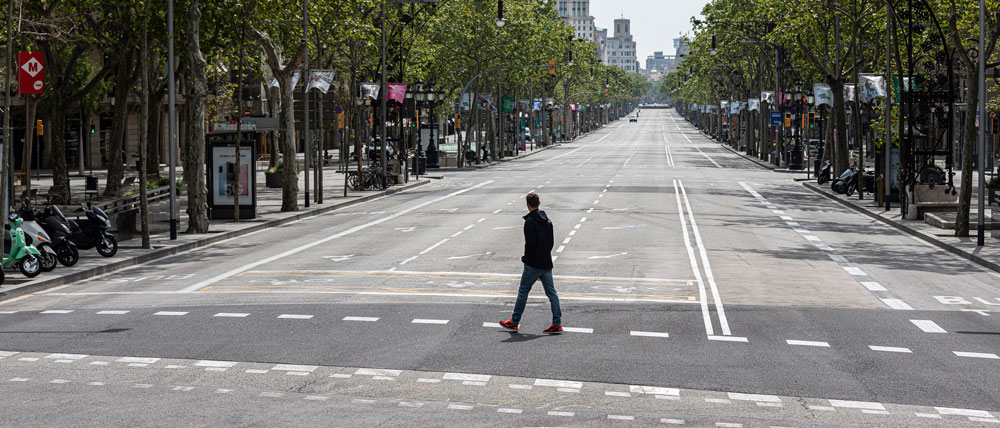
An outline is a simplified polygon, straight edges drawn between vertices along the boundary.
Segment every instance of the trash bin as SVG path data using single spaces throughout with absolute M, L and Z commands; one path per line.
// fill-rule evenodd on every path
M 800 170 L 804 169 L 803 156 L 803 151 L 796 147 L 791 150 L 789 154 L 790 156 L 788 167 L 788 169 L 795 170 Z
M 413 170 L 416 175 L 425 175 L 426 173 L 427 158 L 423 156 L 415 157 L 413 161 Z

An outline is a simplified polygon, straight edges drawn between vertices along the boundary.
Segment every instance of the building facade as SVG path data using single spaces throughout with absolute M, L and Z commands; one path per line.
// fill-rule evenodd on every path
M 590 15 L 590 0 L 559 0 L 557 4 L 557 9 L 560 17 L 562 17 L 566 23 L 574 28 L 574 37 L 578 39 L 583 39 L 596 42 L 596 28 L 594 24 L 594 17 Z
M 608 36 L 608 29 L 597 29 L 595 32 L 595 42 L 598 48 L 597 55 L 602 63 L 607 64 L 608 62 L 607 48 Z
M 652 74 L 658 72 L 661 74 L 666 74 L 676 69 L 676 57 L 673 55 L 666 55 L 661 51 L 657 51 L 652 55 L 648 56 L 646 60 L 645 67 L 648 73 Z
M 618 67 L 628 72 L 637 73 L 640 71 L 639 63 L 636 57 L 636 44 L 630 32 L 630 20 L 622 18 L 614 20 L 614 36 L 607 39 L 607 59 L 606 64 Z

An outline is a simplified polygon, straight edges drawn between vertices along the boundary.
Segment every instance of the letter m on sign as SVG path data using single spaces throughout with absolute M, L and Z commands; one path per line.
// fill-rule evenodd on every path
M 20 94 L 40 94 L 44 93 L 44 52 L 20 52 L 18 64 L 19 90 Z

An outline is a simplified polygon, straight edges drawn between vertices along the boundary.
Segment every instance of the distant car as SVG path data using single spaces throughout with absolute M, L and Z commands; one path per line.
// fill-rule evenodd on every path
M 636 115 L 630 115 L 629 118 L 629 122 L 637 122 L 638 120 L 638 116 Z

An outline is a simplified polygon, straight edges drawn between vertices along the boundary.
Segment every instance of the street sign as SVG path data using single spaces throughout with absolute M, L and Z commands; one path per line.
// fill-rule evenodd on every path
M 343 109 L 339 106 L 335 106 L 334 108 L 334 112 L 335 114 L 339 114 L 343 112 Z
M 19 94 L 40 94 L 44 93 L 44 52 L 20 52 L 18 64 L 19 68 Z
M 770 113 L 770 126 L 781 126 L 782 116 L 781 112 L 773 111 L 771 112 Z
M 251 117 L 252 112 L 251 109 L 246 109 L 244 112 L 244 117 L 247 118 Z

